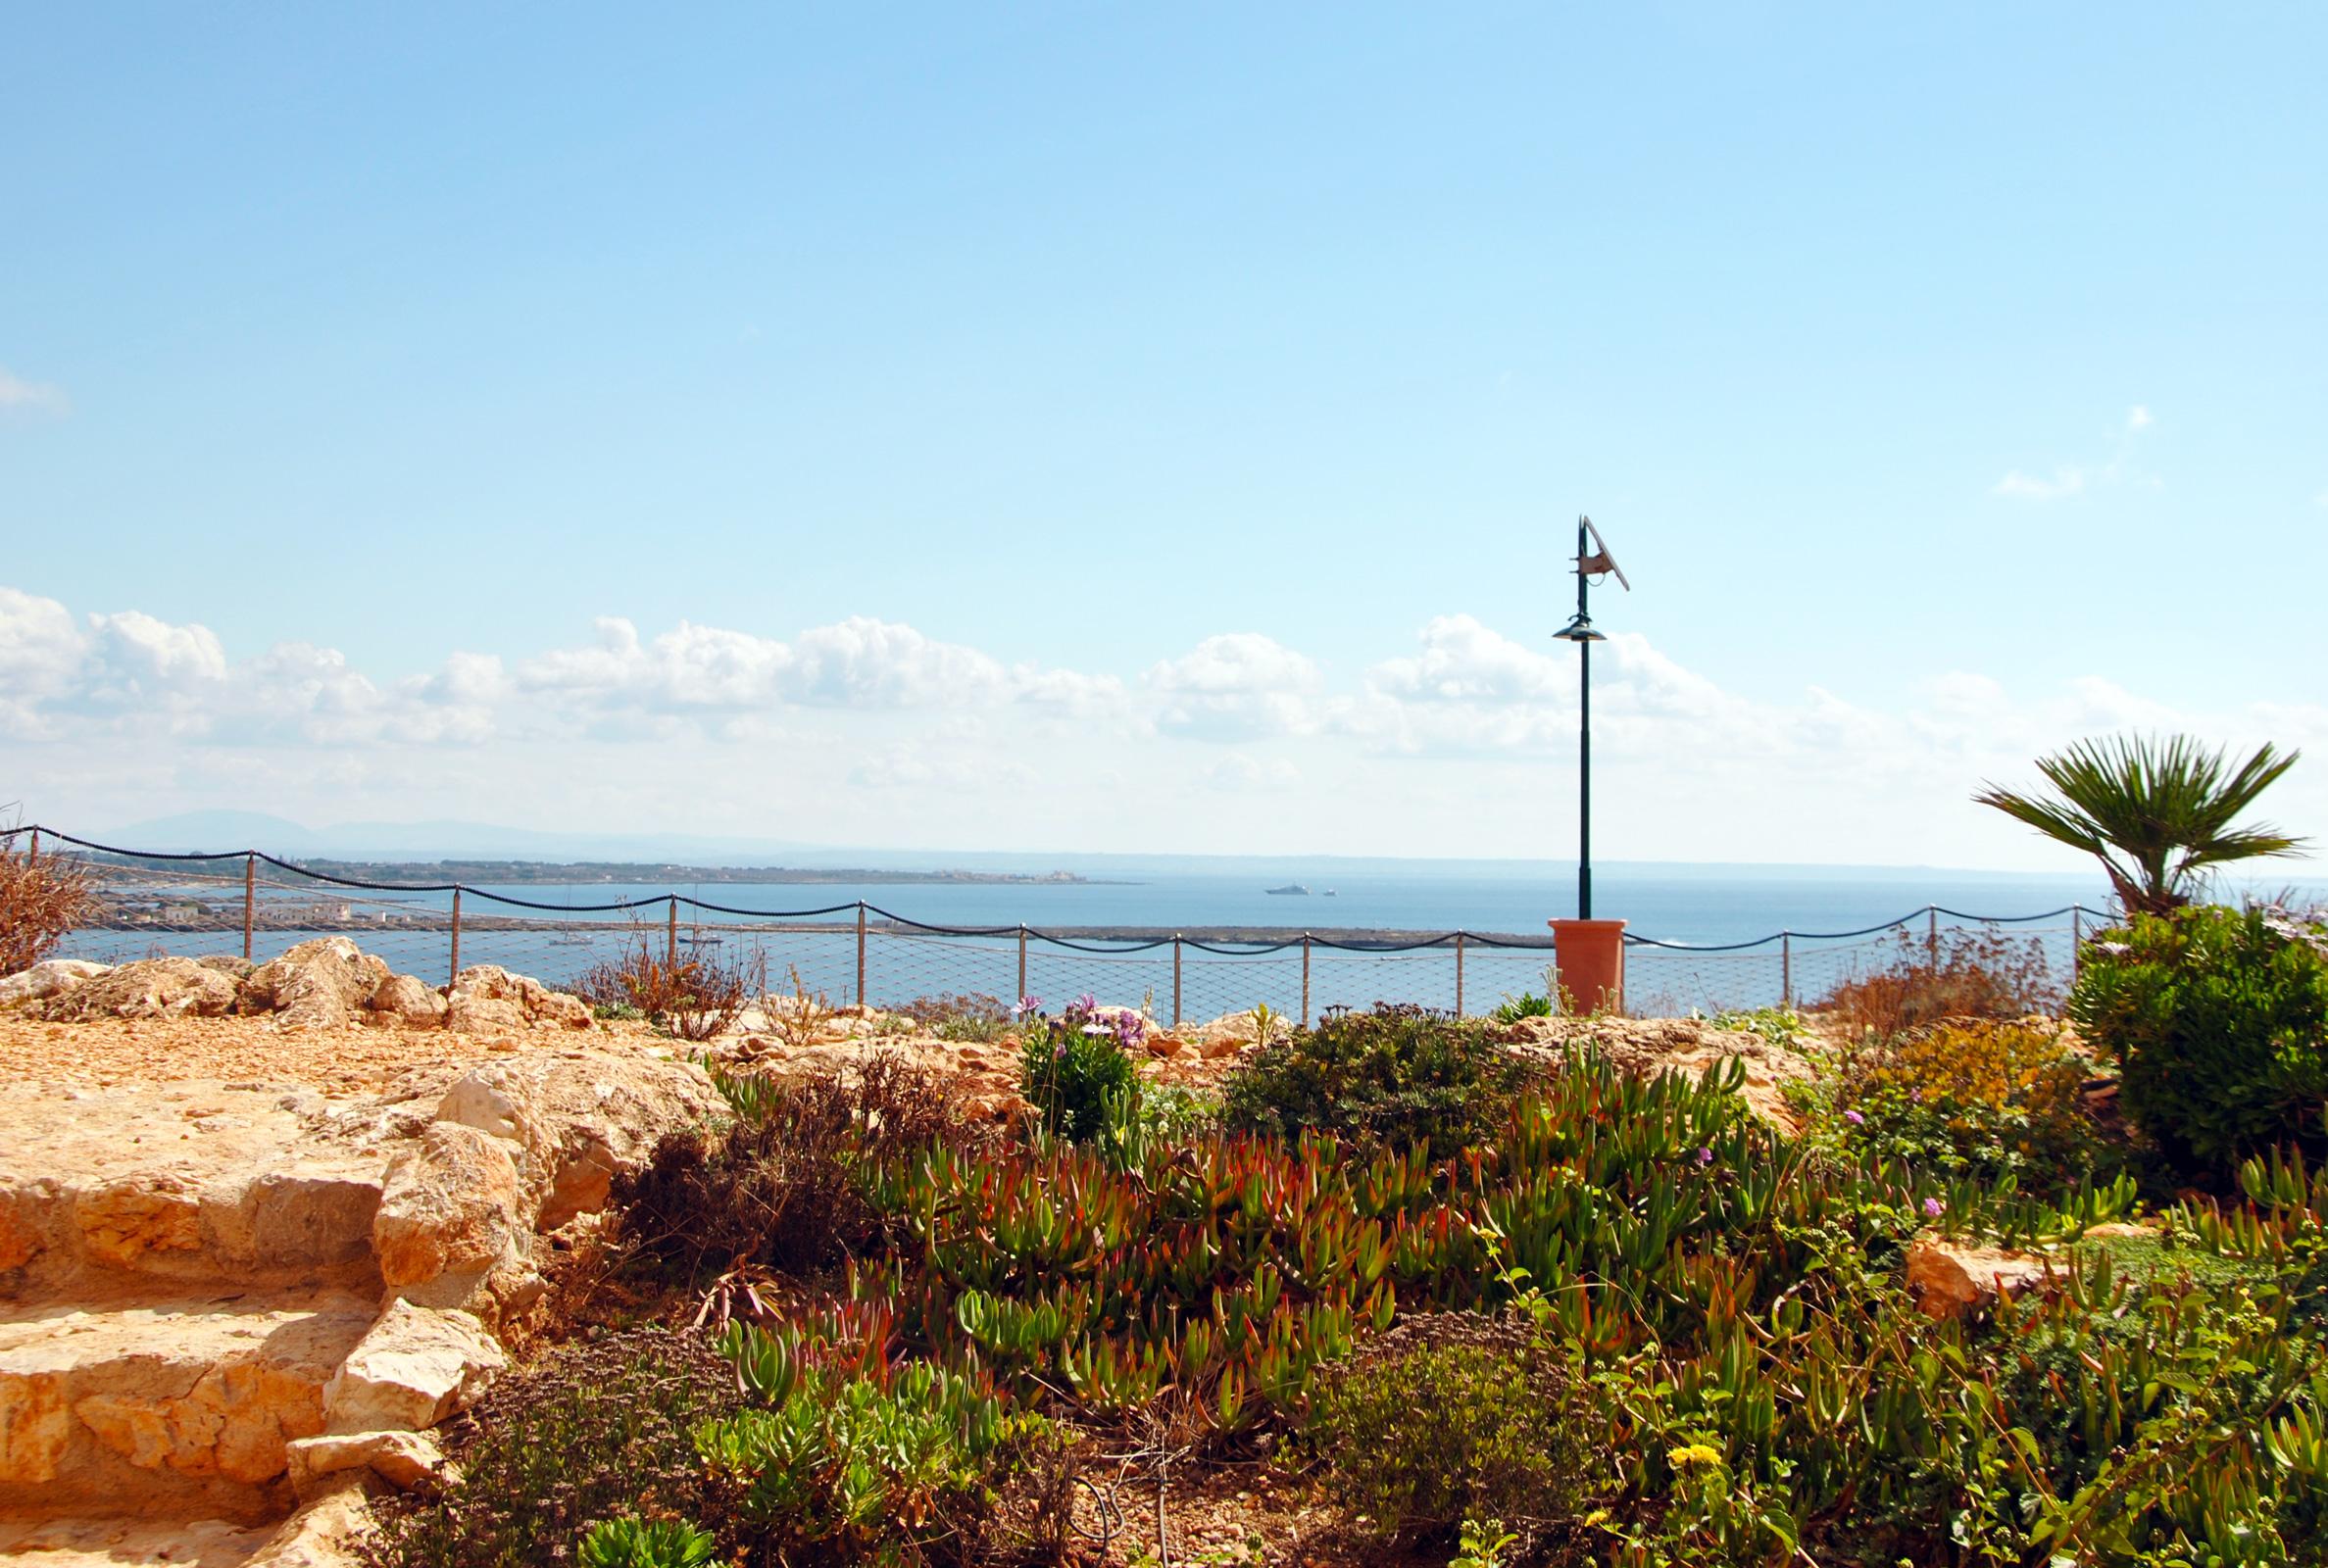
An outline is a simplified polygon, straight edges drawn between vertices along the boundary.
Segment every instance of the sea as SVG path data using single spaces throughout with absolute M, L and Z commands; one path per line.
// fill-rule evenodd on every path
M 772 983 L 887 1004 L 943 994 L 1075 996 L 1148 1004 L 1161 1016 L 1211 1018 L 1263 1001 L 1287 1013 L 1393 1000 L 1476 1011 L 1503 996 L 1545 990 L 1547 921 L 1577 912 L 1575 868 L 1558 863 L 1297 859 L 1178 861 L 1098 857 L 1065 866 L 1078 881 L 529 883 L 472 887 L 464 899 L 461 963 L 491 962 L 565 984 L 645 933 L 658 947 L 670 940 L 668 896 L 681 898 L 676 940 L 694 956 L 766 958 Z M 2042 944 L 2060 976 L 2071 971 L 2075 931 L 2093 932 L 2111 904 L 2101 877 L 1889 867 L 1736 866 L 1618 862 L 1595 868 L 1594 915 L 1627 920 L 1629 988 L 1647 1008 L 1712 1011 L 1805 999 L 1886 959 L 1903 937 L 1984 923 Z M 344 891 L 311 884 L 266 892 L 334 918 L 263 921 L 253 946 L 259 959 L 313 935 L 347 934 L 402 970 L 432 976 L 448 971 L 447 893 Z M 198 953 L 239 950 L 240 930 L 90 930 L 73 933 L 64 954 L 115 961 L 158 952 Z M 2216 898 L 2328 897 L 2322 885 L 2254 879 L 2216 886 Z M 1458 933 L 1473 940 L 1398 953 L 1372 951 L 1377 942 Z M 215 909 L 241 897 L 238 881 L 185 889 Z M 863 900 L 871 933 L 861 954 L 853 929 Z M 1303 932 L 1322 938 L 1301 952 Z

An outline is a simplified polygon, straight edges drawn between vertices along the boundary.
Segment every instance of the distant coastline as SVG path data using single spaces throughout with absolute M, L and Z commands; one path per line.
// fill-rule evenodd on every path
M 960 869 L 916 870 L 836 867 L 707 866 L 676 863 L 592 860 L 557 862 L 524 859 L 458 858 L 431 860 L 362 860 L 285 856 L 285 859 L 307 871 L 345 881 L 419 886 L 458 882 L 472 886 L 558 886 L 595 884 L 653 884 L 675 887 L 704 884 L 1089 886 L 1135 885 L 1089 878 L 1064 869 L 1038 873 Z M 178 868 L 175 861 L 132 856 L 93 857 L 100 863 L 165 871 Z

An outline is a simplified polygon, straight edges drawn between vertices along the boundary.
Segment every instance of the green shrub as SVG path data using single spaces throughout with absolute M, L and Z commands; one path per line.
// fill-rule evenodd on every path
M 1487 1024 L 1410 1005 L 1377 1004 L 1371 1011 L 1329 1010 L 1315 1026 L 1268 1045 L 1229 1078 L 1224 1088 L 1224 1120 L 1230 1128 L 1289 1137 L 1308 1129 L 1369 1145 L 1419 1143 L 1442 1158 L 1487 1137 L 1501 1122 L 1533 1074 L 1526 1064 L 1498 1046 Z
M 2328 942 L 2318 925 L 2264 908 L 2189 907 L 2167 915 L 2140 915 L 2090 945 L 2069 1009 L 2088 1042 L 2117 1064 L 2125 1111 L 2170 1161 L 2187 1170 L 2225 1172 L 2245 1155 L 2287 1141 L 2321 1147 L 2320 1112 L 2328 1098 Z
M 1530 992 L 1524 992 L 1516 996 L 1507 995 L 1488 1016 L 1497 1024 L 1511 1024 L 1526 1018 L 1555 1016 L 1557 1009 L 1551 997 Z
M 2123 1149 L 2105 1135 L 2085 1109 L 2081 1091 L 2093 1064 L 2066 1046 L 2051 1025 L 1968 1019 L 1911 1030 L 1855 1056 L 1838 1096 L 1847 1139 L 1854 1145 L 1991 1186 L 2009 1176 L 2021 1191 L 2051 1197 L 2116 1174 L 2124 1163 Z
M 583 1568 L 705 1568 L 714 1561 L 716 1542 L 710 1534 L 682 1520 L 669 1519 L 647 1521 L 628 1516 L 595 1523 L 581 1540 L 578 1556 Z
M 481 1564 L 530 1568 L 570 1562 L 585 1528 L 610 1519 L 650 1515 L 710 1516 L 703 1475 L 688 1443 L 697 1424 L 736 1408 L 734 1375 L 702 1334 L 644 1330 L 562 1348 L 534 1366 L 502 1379 L 457 1430 L 453 1452 L 461 1471 L 438 1497 L 413 1496 L 366 1545 L 376 1568 L 468 1568 Z
M 1139 1014 L 1122 1009 L 1104 1014 L 1087 995 L 1067 1006 L 1057 1019 L 1040 1013 L 1022 1014 L 1021 1092 L 1046 1132 L 1079 1143 L 1091 1141 L 1111 1124 L 1110 1101 L 1117 1102 L 1117 1120 L 1138 1098 L 1139 1086 L 1129 1051 L 1140 1045 L 1145 1029 Z
M 1437 1313 L 1396 1328 L 1366 1359 L 1324 1380 L 1304 1429 L 1305 1442 L 1325 1462 L 1327 1493 L 1351 1511 L 1371 1515 L 1382 1533 L 1449 1538 L 1464 1520 L 1493 1517 L 1516 1532 L 1524 1550 L 1617 1490 L 1617 1477 L 1605 1450 L 1607 1421 L 1591 1413 L 1591 1389 L 1579 1385 L 1552 1341 L 1521 1320 Z

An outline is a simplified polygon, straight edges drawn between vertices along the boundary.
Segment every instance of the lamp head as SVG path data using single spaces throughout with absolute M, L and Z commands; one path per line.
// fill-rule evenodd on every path
M 1584 643 L 1608 640 L 1606 636 L 1595 630 L 1588 615 L 1580 612 L 1572 617 L 1566 626 L 1553 634 L 1555 640 L 1565 640 L 1577 643 Z

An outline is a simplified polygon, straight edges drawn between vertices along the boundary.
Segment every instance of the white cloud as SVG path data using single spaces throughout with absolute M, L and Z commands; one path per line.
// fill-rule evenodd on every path
M 55 385 L 24 379 L 0 367 L 0 413 L 15 411 L 62 413 L 69 411 L 70 401 L 63 389 Z
M 2109 436 L 2110 456 L 2103 464 L 2056 464 L 2049 478 L 2014 467 L 1992 487 L 1993 495 L 2031 502 L 2048 502 L 2079 496 L 2091 488 L 2127 484 L 2155 490 L 2163 487 L 2161 478 L 2135 466 L 2134 457 L 2138 438 L 2156 423 L 2147 405 L 2132 405 L 2117 429 Z
M 2056 467 L 2051 479 L 2029 474 L 2017 469 L 2011 470 L 1993 487 L 1992 494 L 2021 499 L 2048 501 L 2081 494 L 2086 488 L 2086 474 L 2082 468 L 2072 466 Z
M 670 827 L 833 843 L 1277 852 L 1293 847 L 1373 853 L 1558 856 L 1567 852 L 1576 738 L 1576 657 L 1569 646 L 1519 641 L 1469 614 L 1439 615 L 1339 688 L 1313 659 L 1263 633 L 1222 633 L 1127 680 L 1103 671 L 1014 665 L 895 622 L 859 618 L 777 638 L 686 622 L 650 636 L 625 619 L 599 620 L 588 640 L 526 654 L 455 651 L 412 675 L 366 671 L 336 649 L 290 641 L 240 658 L 207 627 L 128 610 L 82 615 L 54 600 L 0 587 L 0 722 L 12 795 L 67 827 L 227 804 L 319 820 L 444 816 L 604 828 Z M 1871 708 L 1841 686 L 1747 696 L 1630 632 L 1611 636 L 1593 661 L 1597 813 L 1612 858 L 2062 863 L 1968 798 L 1983 779 L 2027 780 L 2031 758 L 2084 735 L 2137 728 L 2328 749 L 2328 707 L 2305 701 L 2183 711 L 2097 674 L 2033 690 L 1974 668 L 1941 672 L 1899 702 Z M 2328 775 L 2307 767 L 2276 791 L 2269 815 L 2301 834 L 2328 826 Z
M 1163 700 L 1156 723 L 1166 732 L 1218 740 L 1306 733 L 1316 728 L 1320 712 L 1313 697 L 1322 683 L 1316 663 L 1263 633 L 1241 632 L 1208 636 L 1186 655 L 1152 665 L 1144 685 Z
M 1236 752 L 1220 760 L 1205 770 L 1204 777 L 1210 788 L 1226 792 L 1243 793 L 1290 789 L 1300 783 L 1303 776 L 1300 768 L 1290 760 L 1280 758 L 1262 759 Z

